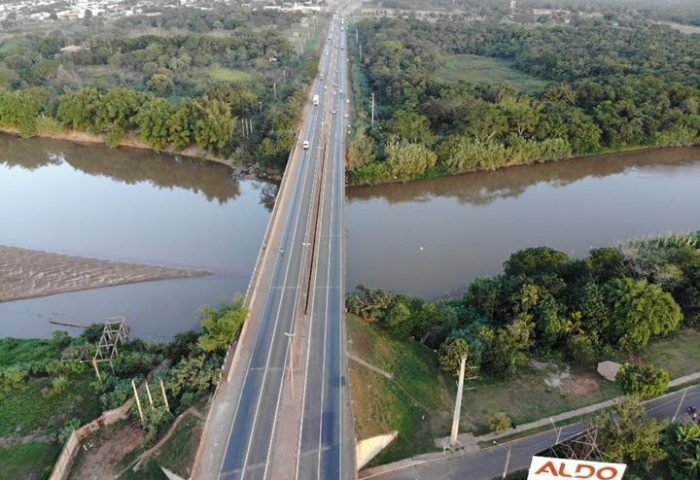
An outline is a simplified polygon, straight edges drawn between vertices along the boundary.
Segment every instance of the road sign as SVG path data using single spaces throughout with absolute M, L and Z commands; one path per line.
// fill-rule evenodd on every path
M 551 458 L 534 456 L 532 461 L 528 476 L 528 480 L 558 480 L 571 479 L 594 480 L 622 480 L 626 468 L 626 464 L 621 464 Z

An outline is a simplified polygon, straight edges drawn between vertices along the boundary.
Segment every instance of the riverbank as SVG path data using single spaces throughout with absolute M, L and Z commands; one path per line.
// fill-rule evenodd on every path
M 31 298 L 68 292 L 165 279 L 198 277 L 209 275 L 208 272 L 149 265 L 141 265 L 72 256 L 0 245 L 0 302 Z
M 651 152 L 700 148 L 700 143 L 689 145 L 674 145 L 660 146 L 638 145 L 619 148 L 606 148 L 594 153 L 579 155 L 575 154 L 552 160 L 541 161 L 535 160 L 527 162 L 511 162 L 492 168 L 480 168 L 456 171 L 448 171 L 440 167 L 429 169 L 421 176 L 409 179 L 387 178 L 379 178 L 353 183 L 352 171 L 347 175 L 346 184 L 348 188 L 359 187 L 371 187 L 384 185 L 403 184 L 446 177 L 451 177 L 500 171 L 518 167 L 525 167 L 551 163 L 567 162 L 585 159 L 599 158 L 604 159 L 611 156 L 622 155 L 629 153 L 647 153 Z
M 161 150 L 156 150 L 149 144 L 141 140 L 133 132 L 129 132 L 119 143 L 115 148 L 124 149 L 131 149 L 175 156 L 204 160 L 224 165 L 232 169 L 232 175 L 237 178 L 254 179 L 273 181 L 281 181 L 281 172 L 261 170 L 255 165 L 244 166 L 235 163 L 234 160 L 214 155 L 194 145 L 177 152 L 172 146 Z M 93 145 L 108 146 L 105 135 L 73 130 L 58 129 L 49 131 L 38 131 L 34 138 L 42 138 L 69 142 L 80 145 Z M 19 129 L 0 126 L 0 133 L 16 137 L 21 137 Z

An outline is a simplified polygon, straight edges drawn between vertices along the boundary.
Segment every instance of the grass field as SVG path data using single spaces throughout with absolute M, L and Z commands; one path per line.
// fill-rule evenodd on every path
M 653 342 L 638 354 L 632 357 L 632 359 L 644 364 L 649 364 L 669 370 L 672 379 L 678 377 L 700 371 L 700 332 L 690 329 L 685 329 L 669 337 Z
M 451 417 L 452 390 L 449 379 L 440 373 L 436 357 L 433 352 L 423 347 L 409 343 L 396 341 L 379 330 L 352 316 L 347 316 L 348 333 L 352 343 L 350 349 L 354 354 L 373 365 L 393 374 L 394 378 L 391 380 L 352 361 L 349 362 L 349 371 L 353 412 L 356 422 L 355 428 L 358 439 L 363 439 L 397 430 L 400 435 L 372 463 L 377 464 L 386 463 L 419 453 L 434 450 L 433 438 L 445 435 L 449 428 Z
M 46 394 L 50 389 L 51 382 L 49 378 L 30 379 L 21 390 L 16 390 L 9 394 L 0 394 L 0 436 L 13 435 L 22 436 L 38 430 L 45 434 L 56 433 L 60 431 L 66 421 L 74 417 L 78 418 L 85 422 L 97 417 L 101 412 L 101 405 L 98 397 L 89 385 L 95 380 L 94 374 L 90 371 L 78 376 L 74 375 L 69 378 L 70 383 L 68 388 L 64 394 L 52 396 Z
M 478 435 L 488 433 L 487 419 L 493 412 L 505 411 L 516 425 L 526 423 L 612 398 L 621 394 L 619 388 L 613 383 L 603 380 L 592 370 L 572 370 L 570 379 L 564 380 L 561 387 L 548 387 L 544 380 L 556 377 L 558 369 L 550 364 L 545 370 L 530 368 L 505 381 L 477 381 L 467 382 L 465 389 L 470 388 L 464 394 L 461 427 L 462 431 L 470 431 Z
M 251 83 L 261 78 L 257 74 L 240 70 L 227 68 L 216 65 L 210 67 L 201 69 L 202 73 L 208 75 L 212 80 L 224 82 Z
M 14 480 L 18 479 L 27 480 L 37 480 L 48 477 L 44 474 L 51 469 L 61 450 L 61 446 L 54 444 L 39 443 L 35 442 L 7 448 L 0 449 L 0 480 Z
M 9 392 L 0 393 L 0 437 L 23 437 L 29 435 L 50 435 L 58 433 L 67 421 L 74 417 L 86 422 L 98 416 L 101 411 L 101 404 L 90 384 L 96 379 L 90 368 L 83 373 L 69 376 L 69 385 L 64 394 L 51 395 L 51 380 L 47 378 L 31 378 L 20 387 Z M 25 479 L 43 478 L 44 469 L 50 469 L 61 449 L 61 445 L 35 442 L 23 445 L 17 445 L 0 451 L 0 464 L 4 467 L 0 473 L 0 479 Z M 44 359 L 60 357 L 60 349 L 49 340 L 19 340 L 8 338 L 0 340 L 0 366 L 10 366 L 16 364 L 25 364 Z
M 688 34 L 700 34 L 700 26 L 689 25 L 673 22 L 667 21 L 669 22 L 660 22 L 667 25 L 674 29 L 682 32 Z
M 185 478 L 190 476 L 200 439 L 204 426 L 204 421 L 193 414 L 188 414 L 178 425 L 176 430 L 160 450 L 156 457 L 159 464 L 179 474 Z M 201 410 L 206 411 L 206 404 L 202 403 Z
M 518 71 L 514 69 L 509 61 L 488 57 L 472 55 L 447 55 L 444 60 L 442 68 L 436 74 L 436 79 L 448 82 L 455 82 L 462 80 L 472 83 L 487 83 L 503 85 L 508 85 L 520 91 L 527 93 L 536 93 L 541 91 L 547 86 L 548 82 Z

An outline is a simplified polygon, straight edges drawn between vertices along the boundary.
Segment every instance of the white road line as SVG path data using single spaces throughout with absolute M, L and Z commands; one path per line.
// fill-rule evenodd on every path
M 315 305 L 315 288 L 311 292 L 311 313 L 309 323 L 306 356 L 306 361 L 304 383 L 301 406 L 302 416 L 301 425 L 299 430 L 297 454 L 296 462 L 295 477 L 297 479 L 299 478 L 300 458 L 300 454 L 302 438 L 304 427 L 303 415 L 306 398 L 309 370 L 309 365 L 311 344 L 311 340 L 313 333 L 314 305 Z M 321 192 L 322 198 L 325 196 L 326 184 L 322 177 Z M 325 213 L 325 202 L 321 202 L 320 218 L 322 218 Z M 315 286 L 318 273 L 318 268 L 314 268 L 314 279 L 313 283 Z M 320 258 L 320 247 L 317 253 L 317 259 Z
M 323 446 L 323 397 L 325 396 L 326 384 L 326 340 L 328 336 L 328 298 L 330 290 L 326 289 L 326 312 L 323 327 L 323 361 L 321 373 L 321 417 L 318 438 L 318 461 L 316 467 L 316 478 L 321 478 L 321 453 Z M 333 229 L 333 221 L 334 213 L 332 205 L 335 198 L 335 187 L 337 170 L 332 162 L 330 162 L 333 175 L 331 179 L 331 209 L 330 228 Z M 333 244 L 329 241 L 328 246 L 328 265 L 326 273 L 326 278 L 330 278 L 331 273 L 331 261 L 333 248 Z M 333 150 L 331 153 L 331 158 L 335 158 L 335 154 L 337 150 L 337 145 L 333 141 Z
M 278 396 L 276 404 L 275 411 L 273 418 L 272 430 L 269 439 L 268 450 L 266 456 L 265 469 L 263 479 L 267 478 L 269 467 L 269 463 L 270 455 L 275 435 L 278 415 L 284 381 L 283 376 L 278 392 Z M 311 206 L 315 197 L 316 188 L 318 177 L 319 169 L 323 162 L 319 161 L 314 171 L 311 190 L 309 200 Z M 309 249 L 303 249 L 300 260 L 299 279 L 300 283 L 303 277 L 305 260 Z M 296 297 L 293 305 L 290 331 L 293 332 L 296 320 L 297 308 L 300 300 Z M 288 358 L 290 354 L 290 348 L 292 339 L 288 337 L 283 366 L 286 368 Z M 305 236 L 308 232 L 313 208 L 309 208 L 307 214 L 305 229 Z M 318 128 L 318 124 L 313 136 L 314 139 Z
M 245 477 L 245 472 L 256 425 L 260 407 L 264 387 L 267 374 L 267 369 L 263 376 L 257 403 L 250 435 L 248 441 L 244 462 L 242 469 L 241 480 Z M 292 240 L 296 239 L 296 234 L 300 217 L 301 203 L 303 203 L 303 193 L 305 189 L 308 178 L 308 162 L 304 162 L 303 171 L 303 180 L 301 190 L 302 194 L 297 205 L 295 217 L 290 218 L 294 224 L 294 229 L 292 233 Z M 279 321 L 279 316 L 285 296 L 283 291 L 279 301 L 278 309 L 275 318 L 272 339 L 268 348 L 268 353 L 266 361 L 266 369 L 269 368 L 269 364 L 271 356 L 274 339 Z M 282 284 L 286 284 L 287 279 L 291 265 L 292 255 L 287 256 L 287 264 Z M 311 123 L 312 131 L 316 130 L 318 116 L 315 111 Z M 281 241 L 284 242 L 285 236 L 289 223 L 287 223 Z M 253 354 L 251 354 L 248 371 L 252 363 Z M 236 415 L 240 406 L 240 402 L 241 394 L 237 408 Z M 234 415 L 234 421 L 232 424 L 232 430 L 236 418 Z
M 253 340 L 253 349 L 251 352 L 243 379 L 240 393 L 237 401 L 236 406 L 228 435 L 226 439 L 226 444 L 221 461 L 219 472 L 221 472 L 227 457 L 231 437 L 236 420 L 249 372 L 251 367 L 254 354 L 254 349 L 260 334 L 261 334 L 260 325 L 256 336 Z M 297 170 L 297 176 L 295 180 L 295 190 L 298 189 L 299 182 L 302 177 L 302 171 L 306 169 L 305 163 L 302 163 Z M 281 259 L 281 255 L 277 255 L 273 267 L 271 280 L 274 279 Z M 290 224 L 289 218 L 284 224 L 283 230 L 279 242 L 283 242 Z M 269 299 L 269 294 L 265 302 L 261 316 L 260 322 L 262 324 Z M 315 118 L 312 117 L 312 124 Z

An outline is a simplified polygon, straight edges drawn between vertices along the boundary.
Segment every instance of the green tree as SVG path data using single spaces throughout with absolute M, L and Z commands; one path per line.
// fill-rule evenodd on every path
M 642 399 L 649 399 L 663 394 L 667 392 L 670 379 L 669 371 L 648 365 L 637 365 L 625 363 L 616 376 L 616 381 L 626 395 L 631 395 L 636 396 Z
M 419 144 L 408 144 L 400 143 L 386 146 L 387 163 L 393 178 L 398 180 L 405 181 L 422 177 L 428 170 L 436 165 L 437 159 L 436 154 L 423 145 Z
M 154 73 L 148 81 L 147 84 L 148 89 L 157 94 L 163 96 L 168 95 L 174 86 L 173 77 L 173 72 L 165 68 L 161 68 L 156 72 Z
M 232 143 L 235 136 L 236 128 L 236 119 L 232 114 L 229 105 L 219 100 L 205 99 L 195 102 L 195 110 L 196 116 L 193 123 L 193 130 L 194 138 L 198 146 L 205 150 L 216 154 L 220 154 L 224 153 L 232 147 Z
M 629 398 L 607 410 L 593 421 L 593 426 L 597 428 L 598 433 L 597 438 L 598 446 L 605 461 L 620 463 L 631 463 L 637 465 L 641 465 L 646 469 L 650 469 L 659 462 L 665 459 L 667 454 L 660 446 L 662 432 L 666 427 L 666 423 L 654 420 L 648 417 L 644 408 L 638 400 Z
M 567 340 L 567 351 L 570 357 L 575 361 L 577 365 L 585 366 L 594 365 L 598 359 L 597 353 L 591 337 L 583 333 L 579 333 L 571 337 Z
M 569 265 L 571 261 L 569 257 L 566 253 L 547 247 L 537 247 L 524 249 L 512 254 L 509 259 L 504 265 L 504 270 L 507 275 L 512 276 L 522 275 L 534 278 L 546 273 L 562 274 Z
M 404 338 L 409 336 L 413 328 L 411 321 L 411 311 L 405 303 L 399 299 L 396 299 L 391 307 L 386 312 L 383 318 L 383 326 L 397 336 Z
M 441 345 L 439 353 L 439 360 L 442 370 L 454 376 L 459 376 L 460 362 L 462 357 L 468 357 L 469 353 L 469 345 L 464 339 L 456 337 L 450 337 Z
M 677 422 L 671 424 L 664 434 L 662 446 L 668 455 L 667 461 L 669 468 L 671 480 L 683 480 L 700 478 L 700 425 L 691 423 L 687 424 Z
M 656 285 L 650 284 L 645 280 L 636 280 L 628 278 L 610 280 L 605 287 L 605 293 L 611 320 L 610 328 L 605 333 L 611 342 L 617 343 L 621 348 L 634 349 L 646 346 L 652 337 L 667 334 L 676 330 L 684 317 L 680 308 L 671 295 Z
M 155 98 L 151 98 L 142 106 L 136 115 L 134 121 L 138 128 L 138 136 L 143 140 L 153 146 L 157 152 L 163 149 L 171 142 L 171 120 L 175 114 L 176 108 L 165 99 Z
M 94 126 L 95 117 L 97 108 L 100 101 L 100 96 L 98 90 L 92 87 L 87 87 L 76 91 L 72 91 L 65 93 L 58 98 L 57 115 L 58 120 L 65 126 L 74 130 L 80 130 L 84 131 L 91 130 Z
M 217 352 L 221 353 L 225 352 L 233 341 L 237 339 L 245 321 L 248 317 L 249 311 L 243 304 L 243 299 L 239 298 L 232 305 L 220 307 L 217 311 L 210 308 L 204 308 L 202 315 L 201 324 L 203 332 L 199 339 L 199 344 L 203 351 L 208 352 Z

